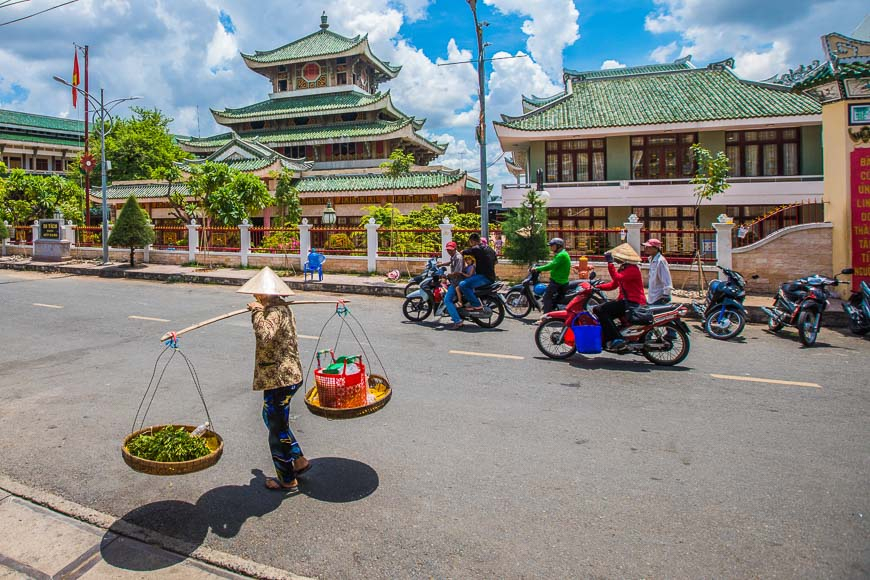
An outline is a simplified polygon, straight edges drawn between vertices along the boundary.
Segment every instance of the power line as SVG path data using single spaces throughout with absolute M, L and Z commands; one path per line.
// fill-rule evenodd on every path
M 0 4 L 0 8 L 11 6 L 22 3 L 28 2 L 31 0 L 19 0 L 15 1 L 11 0 L 3 0 Z
M 23 17 L 13 20 L 2 23 L 0 23 L 0 26 L 4 26 L 25 20 L 44 13 L 79 1 L 80 0 L 69 0 L 70 1 L 50 7 L 46 9 Z
M 519 55 L 509 56 L 495 57 L 482 60 L 486 62 L 497 60 L 509 59 L 518 58 L 526 58 L 530 55 L 523 54 Z M 441 63 L 437 63 L 437 66 L 445 66 L 461 64 L 466 64 L 479 62 L 476 58 L 475 60 Z

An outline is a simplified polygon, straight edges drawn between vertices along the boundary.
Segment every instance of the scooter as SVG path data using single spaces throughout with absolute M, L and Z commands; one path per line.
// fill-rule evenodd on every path
M 711 338 L 722 340 L 726 340 L 737 337 L 745 327 L 747 313 L 743 303 L 746 297 L 745 286 L 745 279 L 738 272 L 719 266 L 727 277 L 727 281 L 715 280 L 710 283 L 704 304 L 693 301 L 691 305 L 695 313 L 702 319 L 704 329 Z
M 504 297 L 508 315 L 519 319 L 527 316 L 534 310 L 543 311 L 543 297 L 548 284 L 539 283 L 540 273 L 532 269 L 522 282 L 511 287 Z M 581 280 L 570 281 L 568 289 L 556 308 L 562 309 L 577 295 Z M 607 299 L 602 291 L 595 289 L 590 300 L 590 305 L 605 303 Z M 594 286 L 601 282 L 595 279 L 596 275 L 593 269 L 590 273 L 589 281 L 595 280 Z
M 422 273 L 412 277 L 404 289 L 404 295 L 407 297 L 410 293 L 419 288 L 422 281 L 431 276 L 437 269 L 437 258 L 430 258 L 427 263 Z
M 848 301 L 843 303 L 843 309 L 849 316 L 849 327 L 852 332 L 857 335 L 864 335 L 870 332 L 870 288 L 866 281 L 861 281 L 859 289 L 853 289 L 851 297 Z
M 685 305 L 677 304 L 644 307 L 628 314 L 620 332 L 626 344 L 621 349 L 607 351 L 622 355 L 632 354 L 642 356 L 657 365 L 672 366 L 680 363 L 688 356 L 690 348 L 689 327 L 680 319 L 689 312 Z M 602 340 L 601 329 L 597 315 L 587 307 L 595 289 L 591 283 L 583 281 L 578 294 L 564 310 L 551 312 L 545 315 L 535 334 L 535 341 L 539 350 L 548 357 L 554 359 L 566 359 L 578 352 L 586 354 L 596 354 L 602 350 Z
M 816 275 L 805 277 L 782 285 L 774 300 L 774 304 L 771 308 L 761 307 L 768 316 L 768 329 L 772 332 L 777 333 L 786 325 L 797 327 L 801 342 L 806 346 L 815 345 L 821 326 L 822 315 L 829 303 L 827 287 L 849 282 L 839 280 L 836 276 L 852 274 L 854 270 L 850 268 L 846 268 L 833 278 Z
M 426 319 L 434 312 L 436 317 L 442 317 L 447 315 L 445 298 L 447 293 L 446 277 L 444 268 L 437 268 L 434 274 L 421 282 L 418 290 L 412 292 L 406 297 L 402 307 L 404 316 L 411 322 L 421 322 Z M 458 312 L 462 320 L 469 320 L 484 328 L 494 328 L 500 325 L 504 320 L 506 311 L 502 296 L 498 291 L 503 285 L 502 281 L 474 289 L 483 306 L 482 310 L 469 310 L 459 307 Z

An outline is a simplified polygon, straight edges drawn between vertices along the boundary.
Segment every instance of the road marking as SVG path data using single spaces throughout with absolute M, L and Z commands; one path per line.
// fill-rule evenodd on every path
M 822 389 L 821 385 L 814 383 L 807 382 L 789 381 L 773 379 L 768 379 L 740 376 L 713 374 L 709 375 L 717 379 L 722 379 L 739 381 L 763 383 L 791 386 L 809 387 Z
M 495 358 L 514 360 L 524 360 L 524 357 L 520 356 L 512 355 L 489 353 L 450 350 L 448 354 L 456 354 L 461 355 L 482 357 Z
M 317 336 L 297 334 L 298 338 L 314 340 L 319 340 L 320 338 L 321 337 Z
M 62 309 L 63 307 L 64 306 L 58 305 L 54 305 L 39 303 L 33 303 L 33 307 L 34 306 L 57 309 Z
M 130 319 L 150 321 L 161 322 L 170 322 L 170 320 L 166 319 L 149 317 L 133 315 L 132 315 L 128 317 Z

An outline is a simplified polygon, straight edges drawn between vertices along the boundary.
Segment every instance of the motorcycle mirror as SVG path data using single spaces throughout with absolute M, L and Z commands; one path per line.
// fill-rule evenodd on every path
M 589 272 L 588 277 L 589 280 L 594 280 L 597 276 L 596 272 L 593 270 Z
M 750 277 L 754 280 L 759 278 L 759 275 L 758 274 L 754 274 Z
M 854 268 L 850 268 L 852 267 L 848 268 L 844 268 L 841 272 L 841 274 L 848 275 L 853 274 L 854 272 Z

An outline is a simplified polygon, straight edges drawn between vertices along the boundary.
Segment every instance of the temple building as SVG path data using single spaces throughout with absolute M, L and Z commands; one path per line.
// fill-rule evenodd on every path
M 71 119 L 67 119 L 0 109 L 0 160 L 10 169 L 22 169 L 28 173 L 48 175 L 65 173 L 69 164 L 75 161 L 78 154 L 84 150 L 84 122 Z
M 670 63 L 591 71 L 564 70 L 564 91 L 548 97 L 522 97 L 523 115 L 505 116 L 494 125 L 510 171 L 518 181 L 502 188 L 504 208 L 517 207 L 525 193 L 535 186 L 537 170 L 543 170 L 546 190 L 550 193 L 548 228 L 563 230 L 572 253 L 598 253 L 594 240 L 597 234 L 573 230 L 619 228 L 633 213 L 654 234 L 659 231 L 669 250 L 692 254 L 695 237 L 678 232 L 694 229 L 694 186 L 689 182 L 696 170 L 690 147 L 697 142 L 714 153 L 725 152 L 731 167 L 730 189 L 700 207 L 698 226 L 707 227 L 723 212 L 742 224 L 787 204 L 805 204 L 781 213 L 784 227 L 818 216 L 823 195 L 822 116 L 819 100 L 794 92 L 774 79 L 757 83 L 739 78 L 733 71 L 732 58 L 697 69 L 688 57 Z

